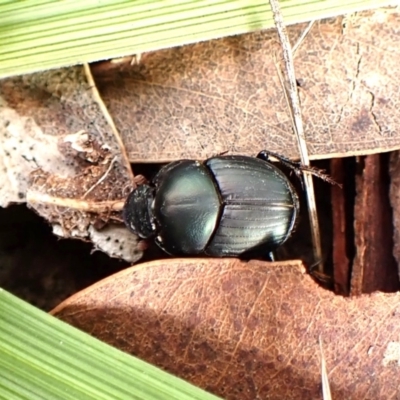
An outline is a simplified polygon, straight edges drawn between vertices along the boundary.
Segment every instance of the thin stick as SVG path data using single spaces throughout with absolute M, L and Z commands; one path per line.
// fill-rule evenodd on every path
M 294 57 L 295 56 L 298 49 L 307 35 L 310 31 L 315 21 L 316 20 L 312 20 L 308 25 L 306 29 L 304 30 L 299 38 L 295 44 L 292 49 L 292 53 Z
M 86 200 L 75 199 L 58 197 L 52 196 L 44 193 L 31 190 L 28 190 L 27 195 L 27 203 L 35 204 L 45 204 L 60 207 L 64 207 L 80 211 L 102 213 L 100 212 L 121 211 L 124 205 L 124 201 L 120 200 L 108 201 L 97 202 Z
M 93 191 L 93 189 L 99 185 L 100 183 L 104 181 L 110 172 L 114 164 L 114 163 L 117 159 L 117 157 L 114 157 L 110 163 L 109 167 L 108 168 L 101 178 L 94 184 L 90 187 L 82 197 L 83 200 L 89 193 Z
M 323 350 L 323 346 L 322 341 L 320 335 L 319 340 L 320 353 L 321 361 L 321 377 L 322 385 L 323 399 L 326 400 L 332 400 L 332 399 L 329 382 L 326 365 L 326 362 Z
M 293 127 L 296 135 L 302 164 L 309 166 L 310 164 L 302 120 L 300 102 L 298 95 L 296 78 L 295 75 L 292 51 L 287 32 L 280 9 L 279 0 L 269 0 L 273 14 L 279 38 L 281 42 L 286 73 L 289 86 L 288 89 L 288 97 L 290 100 L 290 109 L 292 113 L 294 123 Z M 309 215 L 313 245 L 314 257 L 317 262 L 322 260 L 322 254 L 320 233 L 316 208 L 315 195 L 313 184 L 312 177 L 306 170 L 304 173 L 304 180 L 309 211 Z M 321 262 L 316 269 L 322 273 L 323 271 L 323 266 Z
M 119 147 L 119 158 L 120 164 L 124 166 L 126 170 L 127 176 L 132 184 L 134 180 L 134 176 L 130 165 L 128 156 L 124 145 L 120 135 L 110 114 L 105 104 L 102 99 L 98 90 L 89 65 L 86 63 L 84 63 L 84 68 L 85 74 L 94 98 L 99 106 L 104 117 L 108 123 L 113 133 L 117 143 Z

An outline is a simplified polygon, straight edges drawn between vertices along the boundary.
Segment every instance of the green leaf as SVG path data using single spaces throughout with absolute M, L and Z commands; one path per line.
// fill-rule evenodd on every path
M 268 0 L 116 0 L 88 1 L 65 0 L 61 1 L 47 0 L 36 0 L 14 1 L 0 0 L 0 77 L 22 74 L 53 68 L 136 54 L 144 52 L 268 28 L 273 27 L 273 21 Z M 286 25 L 290 24 L 329 17 L 366 9 L 389 5 L 392 1 L 384 0 L 281 0 L 281 6 Z
M 101 400 L 134 399 L 177 399 L 182 400 L 189 399 L 210 400 L 216 397 L 147 363 L 122 352 L 84 333 L 17 298 L 0 288 L 0 399 L 25 399 L 29 400 L 42 399 L 84 400 L 89 399 Z

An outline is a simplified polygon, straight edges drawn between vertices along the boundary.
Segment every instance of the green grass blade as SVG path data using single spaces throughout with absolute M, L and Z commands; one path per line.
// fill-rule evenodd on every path
M 25 399 L 29 400 L 42 399 L 84 400 L 151 399 L 192 399 L 207 400 L 218 398 L 190 384 L 159 369 L 103 343 L 87 334 L 76 329 L 22 301 L 0 288 L 0 399 Z
M 0 77 L 33 72 L 45 69 L 60 67 L 139 53 L 268 28 L 273 27 L 273 21 L 268 0 L 118 0 L 88 1 L 65 0 L 61 1 L 48 0 L 0 1 Z M 390 4 L 389 0 L 281 0 L 281 7 L 286 24 L 290 24 L 329 17 Z

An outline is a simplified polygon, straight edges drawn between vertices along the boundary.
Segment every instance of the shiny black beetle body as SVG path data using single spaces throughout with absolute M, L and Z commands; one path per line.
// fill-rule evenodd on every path
M 145 240 L 155 236 L 156 243 L 166 252 L 173 255 L 211 256 L 239 256 L 259 251 L 265 254 L 273 250 L 285 242 L 293 231 L 299 212 L 299 203 L 297 193 L 283 172 L 269 162 L 258 158 L 243 156 L 217 156 L 202 162 L 190 160 L 183 160 L 171 163 L 162 168 L 149 185 L 141 185 L 130 194 L 124 207 L 123 214 L 124 220 L 129 229 Z

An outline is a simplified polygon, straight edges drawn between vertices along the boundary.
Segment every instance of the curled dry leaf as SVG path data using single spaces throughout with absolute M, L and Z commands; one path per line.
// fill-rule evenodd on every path
M 319 337 L 323 338 L 325 359 L 333 398 L 348 399 L 395 399 L 399 392 L 398 373 L 398 358 L 391 349 L 399 347 L 400 329 L 400 294 L 373 294 L 351 299 L 338 296 L 317 286 L 299 262 L 284 263 L 242 262 L 235 259 L 170 259 L 139 265 L 119 273 L 75 295 L 52 311 L 54 315 L 114 346 L 148 361 L 227 399 L 322 399 L 321 384 Z
M 269 30 L 145 54 L 137 65 L 126 64 L 126 69 L 119 74 L 101 71 L 104 66 L 98 65 L 96 77 L 104 100 L 120 131 L 131 162 L 158 162 L 186 158 L 203 159 L 225 151 L 253 155 L 265 148 L 294 158 L 299 157 L 284 96 L 272 55 L 280 50 L 275 31 Z M 400 123 L 396 105 L 400 102 L 398 83 L 400 79 L 397 53 L 400 36 L 398 29 L 400 14 L 388 9 L 360 13 L 349 17 L 316 22 L 296 53 L 295 64 L 307 142 L 310 155 L 313 159 L 375 153 L 400 147 Z M 299 24 L 288 29 L 293 44 L 301 36 L 307 25 Z
M 54 232 L 61 236 L 93 240 L 96 248 L 104 250 L 110 255 L 121 257 L 130 262 L 136 261 L 140 255 L 136 237 L 125 230 L 114 224 L 108 226 L 106 230 L 95 230 L 109 221 L 120 221 L 119 212 L 126 197 L 134 185 L 132 171 L 118 134 L 108 116 L 104 115 L 104 109 L 95 89 L 89 81 L 83 67 L 52 71 L 0 81 L 1 106 L 0 111 L 1 128 L 0 139 L 3 167 L 0 172 L 2 206 L 12 203 L 25 201 L 49 222 L 53 225 Z
M 65 165 L 59 171 L 60 161 L 60 156 L 57 146 L 57 137 L 44 134 L 33 118 L 22 116 L 13 108 L 4 102 L 4 97 L 1 97 L 0 124 L 0 206 L 5 208 L 12 203 L 26 202 L 26 193 L 30 184 L 30 173 L 38 168 L 38 164 L 44 169 L 72 177 L 74 173 L 73 166 Z
M 298 159 L 298 152 L 285 99 L 272 56 L 279 50 L 275 29 L 144 54 L 138 65 L 126 64 L 126 69 L 118 75 L 101 71 L 105 66 L 99 65 L 95 73 L 103 98 L 113 117 L 125 143 L 131 162 L 168 161 L 183 158 L 206 158 L 224 151 L 252 155 L 265 148 Z M 296 53 L 295 65 L 309 154 L 313 159 L 380 152 L 400 147 L 398 104 L 400 100 L 396 73 L 398 61 L 397 53 L 400 34 L 398 30 L 400 15 L 389 9 L 361 13 L 348 17 L 316 22 Z M 307 25 L 301 24 L 288 28 L 293 45 L 301 35 Z

